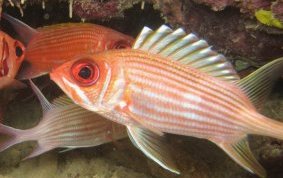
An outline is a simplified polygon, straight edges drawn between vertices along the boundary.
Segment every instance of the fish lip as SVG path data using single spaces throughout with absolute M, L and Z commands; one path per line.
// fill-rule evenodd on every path
M 0 71 L 0 77 L 2 77 L 8 75 L 9 73 L 8 61 L 9 57 L 9 47 L 5 39 L 3 37 L 2 43 L 3 41 L 3 46 L 2 57 L 1 61 L 0 61 L 3 68 L 2 70 L 4 71 Z

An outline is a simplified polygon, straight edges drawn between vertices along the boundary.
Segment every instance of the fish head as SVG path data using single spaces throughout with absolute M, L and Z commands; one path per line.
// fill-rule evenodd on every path
M 1 31 L 0 32 L 0 77 L 7 76 L 11 78 L 14 78 L 16 75 L 19 69 L 21 64 L 24 59 L 25 53 L 24 55 L 25 49 L 25 48 L 23 44 L 19 41 L 12 38 L 8 35 Z
M 70 98 L 77 104 L 87 109 L 94 110 L 101 104 L 101 99 L 106 92 L 107 85 L 108 85 L 111 78 L 113 69 L 112 65 L 107 59 L 108 55 L 100 54 L 101 53 L 88 56 L 80 57 L 76 59 L 67 62 L 56 68 L 50 73 L 50 77 Z

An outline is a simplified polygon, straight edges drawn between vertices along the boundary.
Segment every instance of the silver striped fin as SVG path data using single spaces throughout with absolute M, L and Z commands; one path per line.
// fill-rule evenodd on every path
M 51 108 L 52 110 L 52 105 L 45 97 L 41 92 L 37 86 L 33 83 L 31 79 L 29 79 L 30 84 L 33 91 L 36 95 L 41 104 L 43 112 L 44 113 L 50 110 Z
M 240 79 L 237 73 L 229 61 L 222 55 L 212 50 L 205 40 L 199 39 L 196 35 L 192 34 L 187 34 L 181 27 L 174 31 L 166 25 L 162 25 L 160 28 L 154 31 L 147 27 L 143 29 L 137 38 L 133 46 L 133 49 L 137 49 L 149 52 L 155 54 L 159 54 L 164 57 L 166 57 L 179 62 L 186 65 L 196 68 L 214 77 L 220 78 L 226 81 L 236 81 Z
M 172 158 L 170 152 L 166 143 L 164 137 L 159 136 L 156 134 L 148 130 L 143 129 L 138 127 L 129 126 L 127 127 L 128 135 L 133 144 L 140 150 L 148 157 L 152 160 L 154 161 L 164 168 L 174 173 L 179 174 L 180 174 L 180 172 L 177 167 L 175 162 Z

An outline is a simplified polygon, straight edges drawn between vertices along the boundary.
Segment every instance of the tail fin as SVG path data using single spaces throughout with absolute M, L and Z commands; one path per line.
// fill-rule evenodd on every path
M 0 133 L 6 135 L 10 137 L 8 138 L 3 141 L 1 139 L 0 144 L 0 152 L 1 152 L 14 145 L 23 141 L 24 141 L 22 138 L 23 133 L 22 135 L 23 130 L 15 129 L 11 127 L 3 125 L 4 124 L 0 124 Z
M 237 83 L 240 88 L 242 89 L 252 102 L 257 109 L 260 110 L 263 104 L 265 99 L 267 98 L 271 91 L 273 87 L 273 85 L 283 74 L 283 57 L 281 57 L 263 66 L 257 70 L 241 80 Z

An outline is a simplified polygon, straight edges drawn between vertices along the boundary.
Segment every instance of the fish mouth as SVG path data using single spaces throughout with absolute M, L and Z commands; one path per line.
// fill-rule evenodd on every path
M 8 75 L 9 71 L 8 62 L 9 52 L 9 48 L 7 43 L 5 39 L 3 39 L 3 43 L 2 58 L 0 61 L 0 77 L 2 77 Z

